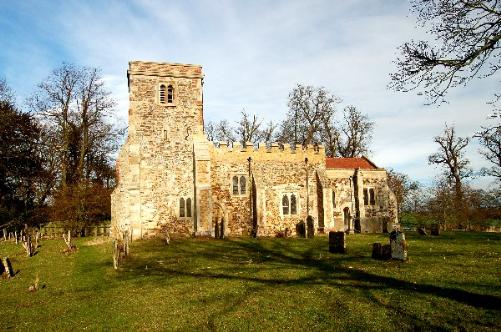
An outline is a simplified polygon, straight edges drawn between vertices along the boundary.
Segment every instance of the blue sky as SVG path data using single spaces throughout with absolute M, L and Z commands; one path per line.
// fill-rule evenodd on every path
M 290 90 L 298 83 L 324 87 L 343 99 L 342 107 L 352 103 L 377 123 L 370 158 L 380 167 L 391 167 L 428 184 L 440 171 L 427 163 L 427 156 L 437 150 L 431 138 L 441 133 L 445 123 L 456 126 L 459 135 L 470 136 L 482 125 L 486 124 L 491 107 L 485 103 L 499 90 L 500 75 L 477 81 L 464 88 L 454 90 L 449 96 L 449 104 L 438 107 L 424 105 L 425 100 L 415 94 L 396 93 L 386 88 L 396 55 L 396 47 L 410 39 L 428 38 L 423 30 L 416 28 L 415 19 L 409 12 L 409 2 L 400 0 L 292 1 L 70 1 L 0 0 L 0 74 L 16 92 L 21 105 L 39 83 L 56 67 L 65 62 L 101 68 L 108 88 L 118 101 L 117 113 L 126 121 L 128 107 L 126 72 L 129 60 L 144 60 L 201 64 L 205 70 L 204 107 L 206 119 L 236 121 L 242 108 L 267 120 L 279 121 L 287 110 L 287 97 Z M 488 165 L 477 152 L 479 146 L 472 144 L 466 154 L 475 170 Z M 481 178 L 474 181 L 476 186 L 487 186 L 492 179 Z

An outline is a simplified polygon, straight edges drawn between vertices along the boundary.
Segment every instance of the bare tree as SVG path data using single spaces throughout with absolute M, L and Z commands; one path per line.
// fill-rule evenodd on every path
M 347 106 L 343 111 L 343 120 L 340 126 L 337 141 L 337 153 L 343 157 L 355 157 L 370 153 L 369 146 L 372 139 L 372 135 L 374 127 L 374 122 L 370 121 L 367 115 L 363 114 L 354 106 Z
M 260 141 L 264 142 L 266 144 L 270 144 L 274 141 L 275 137 L 275 133 L 277 126 L 273 121 L 269 121 L 271 122 L 268 122 L 265 128 L 260 131 Z
M 472 175 L 472 171 L 469 167 L 469 160 L 464 157 L 464 150 L 469 143 L 469 139 L 456 136 L 455 127 L 449 127 L 446 125 L 442 136 L 437 136 L 433 139 L 439 146 L 439 151 L 429 156 L 429 163 L 439 165 L 445 168 L 444 174 L 448 180 L 454 187 L 455 199 L 455 209 L 459 214 L 458 218 L 466 218 L 466 215 L 463 202 L 463 181 Z
M 395 195 L 397 200 L 397 210 L 400 216 L 402 210 L 402 206 L 410 204 L 407 201 L 410 192 L 418 189 L 419 185 L 417 182 L 411 180 L 407 174 L 401 173 L 389 168 L 387 171 L 388 178 L 387 176 L 388 185 L 392 191 Z
M 323 87 L 318 88 L 311 86 L 305 86 L 298 84 L 289 95 L 289 100 L 288 104 L 289 108 L 285 121 L 281 124 L 281 130 L 278 137 L 281 142 L 288 142 L 292 144 L 300 144 L 304 145 L 321 143 L 321 133 L 324 123 L 333 121 L 336 104 L 340 102 L 340 99 L 330 93 Z
M 211 121 L 207 121 L 204 125 L 204 132 L 206 136 L 209 141 L 213 141 L 217 140 L 216 137 L 216 125 Z
M 260 128 L 261 122 L 256 115 L 249 115 L 244 109 L 241 113 L 241 120 L 237 121 L 237 125 L 234 131 L 242 145 L 245 145 L 246 142 L 256 142 L 260 139 L 261 135 Z
M 391 75 L 390 87 L 398 91 L 406 92 L 420 88 L 431 102 L 443 101 L 446 93 L 451 88 L 463 85 L 473 79 L 491 76 L 501 68 L 501 2 L 497 0 L 413 0 L 411 9 L 417 16 L 418 23 L 424 27 L 428 27 L 428 31 L 434 36 L 434 42 L 420 41 L 407 42 L 400 47 L 401 55 L 396 61 L 397 71 Z
M 484 157 L 488 161 L 493 165 L 491 167 L 484 170 L 485 174 L 495 177 L 497 177 L 498 181 L 501 181 L 501 125 L 498 125 L 491 128 L 482 127 L 481 131 L 476 134 L 475 136 L 479 141 L 482 146 L 480 152 Z

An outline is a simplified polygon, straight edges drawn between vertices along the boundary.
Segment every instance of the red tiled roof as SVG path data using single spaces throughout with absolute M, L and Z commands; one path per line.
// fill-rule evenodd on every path
M 332 168 L 351 169 L 361 168 L 362 169 L 377 169 L 377 166 L 368 159 L 364 157 L 360 158 L 326 158 L 326 168 L 328 169 Z

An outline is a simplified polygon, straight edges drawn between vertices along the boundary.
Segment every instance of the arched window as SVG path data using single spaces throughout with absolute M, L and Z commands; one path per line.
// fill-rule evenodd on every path
M 232 191 L 233 195 L 238 195 L 239 191 L 238 184 L 238 177 L 236 176 L 234 176 L 232 180 Z
M 180 198 L 179 209 L 179 217 L 185 217 L 185 202 L 184 198 Z
M 173 103 L 174 94 L 174 90 L 172 85 L 169 85 L 167 89 L 167 103 Z
M 290 213 L 293 215 L 297 214 L 297 205 L 296 198 L 295 194 L 291 194 L 290 201 Z
M 287 195 L 283 195 L 282 202 L 283 215 L 288 215 L 289 213 L 289 200 Z
M 368 190 L 369 189 L 365 188 L 363 190 L 363 195 L 364 205 L 368 205 L 369 203 L 368 194 Z
M 246 193 L 246 178 L 243 176 L 241 176 L 240 179 L 240 194 L 242 195 Z
M 165 100 L 166 86 L 162 84 L 161 86 L 160 84 L 159 95 L 159 102 L 161 103 L 165 103 Z
M 191 198 L 187 198 L 186 201 L 186 217 L 190 217 L 192 216 L 191 213 Z
M 370 205 L 375 205 L 375 193 L 373 188 L 370 188 L 369 191 L 370 201 Z
M 334 191 L 332 191 L 332 204 L 333 208 L 336 208 L 336 195 Z

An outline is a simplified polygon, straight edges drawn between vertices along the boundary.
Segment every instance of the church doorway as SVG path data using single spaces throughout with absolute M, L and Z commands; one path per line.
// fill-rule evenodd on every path
M 350 215 L 350 211 L 348 207 L 346 207 L 343 209 L 344 223 L 344 227 L 345 231 L 349 231 L 350 229 L 350 221 L 351 217 Z
M 213 227 L 213 233 L 215 238 L 224 239 L 227 228 L 227 223 L 226 214 L 224 208 L 218 202 L 214 203 L 213 215 L 213 219 L 212 223 Z

